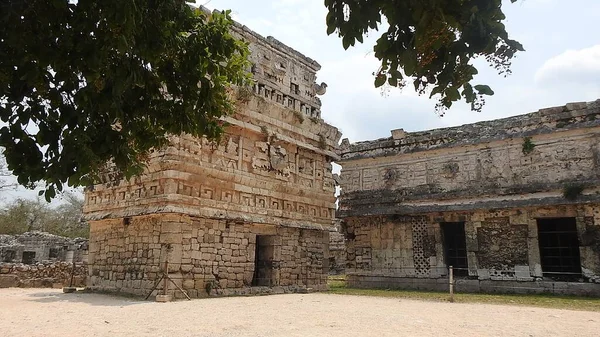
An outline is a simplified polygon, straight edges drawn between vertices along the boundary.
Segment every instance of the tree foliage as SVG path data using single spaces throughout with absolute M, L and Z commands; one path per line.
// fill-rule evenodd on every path
M 4 149 L 0 148 L 0 192 L 13 189 L 17 186 L 9 180 L 11 176 L 11 174 L 7 166 L 6 161 L 3 154 L 4 150 Z
M 69 237 L 89 237 L 89 227 L 86 223 L 81 221 L 82 215 L 83 199 L 75 194 L 69 193 L 64 193 L 64 203 L 61 204 L 54 208 L 44 201 L 37 199 L 32 200 L 26 199 L 17 199 L 0 209 L 0 234 L 20 234 L 30 231 L 42 231 L 58 235 Z
M 358 41 L 362 43 L 365 35 L 381 26 L 384 18 L 390 27 L 383 33 L 374 46 L 374 54 L 381 62 L 381 66 L 375 74 L 374 85 L 379 88 L 385 84 L 396 87 L 404 87 L 408 80 L 412 81 L 415 90 L 421 94 L 430 89 L 430 98 L 438 94 L 439 100 L 437 108 L 440 115 L 455 102 L 463 99 L 470 104 L 473 110 L 480 111 L 483 105 L 483 95 L 495 94 L 489 86 L 481 84 L 473 85 L 472 80 L 478 71 L 471 62 L 476 58 L 483 57 L 502 75 L 510 74 L 510 64 L 517 51 L 524 51 L 521 43 L 510 39 L 503 23 L 505 16 L 501 10 L 503 0 L 325 0 L 325 5 L 329 11 L 327 17 L 328 35 L 336 32 L 342 39 L 343 48 L 347 49 Z
M 186 0 L 157 1 L 135 0 L 52 0 L 0 0 L 0 121 L 0 146 L 4 146 L 7 164 L 21 185 L 29 186 L 38 181 L 46 182 L 45 196 L 48 201 L 67 183 L 71 186 L 85 185 L 97 181 L 99 172 L 109 163 L 126 177 L 141 173 L 148 152 L 166 144 L 168 135 L 186 133 L 196 136 L 220 137 L 222 129 L 219 118 L 233 110 L 226 89 L 233 84 L 245 84 L 248 47 L 230 34 L 231 19 L 228 12 L 215 12 L 210 15 L 189 6 Z

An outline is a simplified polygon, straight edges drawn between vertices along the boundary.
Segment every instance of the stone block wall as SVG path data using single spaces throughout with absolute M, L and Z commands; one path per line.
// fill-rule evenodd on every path
M 27 288 L 61 288 L 71 285 L 71 274 L 73 274 L 73 281 L 72 285 L 75 287 L 84 287 L 86 283 L 87 267 L 85 264 L 76 264 L 73 270 L 73 263 L 59 262 L 50 262 L 28 265 L 17 263 L 0 263 L 0 288 L 18 287 Z
M 467 280 L 461 284 L 466 289 L 488 291 L 495 287 L 501 291 L 543 291 L 566 288 L 560 293 L 573 292 L 600 294 L 599 242 L 600 168 L 600 100 L 592 102 L 571 103 L 523 115 L 448 128 L 416 132 L 392 130 L 392 137 L 352 144 L 344 139 L 340 147 L 342 171 L 340 179 L 341 191 L 338 214 L 346 227 L 349 283 L 359 286 L 397 286 L 436 289 L 447 288 L 448 269 L 444 236 L 446 232 L 440 223 L 459 223 L 465 229 L 460 241 L 466 242 L 465 255 L 449 257 L 455 264 L 459 263 Z M 554 232 L 546 236 L 556 241 L 569 240 L 565 253 L 549 243 L 544 243 L 546 252 L 556 250 L 560 256 L 546 255 L 546 269 L 556 268 L 560 271 L 543 271 L 538 233 L 538 222 L 550 224 L 553 218 L 568 218 L 568 227 L 576 223 L 577 230 L 570 229 L 557 236 Z M 579 283 L 557 282 L 548 273 L 579 276 Z
M 38 231 L 33 231 L 17 235 L 0 235 L 0 262 L 33 264 L 51 261 L 80 262 L 85 262 L 87 259 L 87 239 L 79 238 L 74 239 L 60 236 Z
M 193 297 L 217 295 L 250 294 L 261 290 L 251 289 L 255 281 L 257 235 L 271 236 L 273 240 L 272 272 L 267 281 L 259 283 L 280 292 L 311 288 L 317 290 L 326 289 L 329 232 L 311 229 L 291 228 L 214 219 L 208 219 L 178 214 L 162 214 L 158 215 L 132 217 L 126 226 L 120 219 L 100 221 L 92 227 L 89 260 L 94 267 L 90 272 L 88 285 L 91 289 L 145 295 L 149 293 L 157 279 L 162 275 L 165 259 L 169 259 L 169 276 Z M 171 292 L 178 298 L 183 295 L 171 287 Z M 261 289 L 267 292 L 274 290 Z
M 363 287 L 390 287 L 437 290 L 448 290 L 448 266 L 446 262 L 444 245 L 440 223 L 447 222 L 464 222 L 468 263 L 467 275 L 458 278 L 463 291 L 515 292 L 520 293 L 555 292 L 561 294 L 600 295 L 600 250 L 597 245 L 600 240 L 600 205 L 564 206 L 497 210 L 484 210 L 469 212 L 445 212 L 408 216 L 377 216 L 349 217 L 344 220 L 343 230 L 347 239 L 347 271 L 349 285 Z M 570 216 L 576 219 L 582 275 L 579 282 L 555 282 L 550 278 L 544 277 L 540 258 L 537 219 L 550 219 Z
M 329 275 L 340 275 L 345 273 L 346 265 L 346 240 L 344 234 L 340 231 L 342 230 L 340 221 L 335 221 L 335 231 L 331 231 L 329 234 Z
M 388 138 L 351 144 L 343 142 L 340 153 L 342 165 L 340 207 L 341 214 L 407 214 L 431 212 L 548 205 L 564 203 L 563 190 L 575 184 L 584 188 L 583 196 L 576 203 L 600 201 L 597 192 L 600 188 L 600 100 L 594 102 L 570 103 L 564 106 L 545 109 L 524 115 L 448 128 L 416 132 L 405 132 Z

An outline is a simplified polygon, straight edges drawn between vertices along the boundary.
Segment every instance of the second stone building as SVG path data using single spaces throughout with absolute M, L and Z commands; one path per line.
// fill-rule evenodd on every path
M 453 267 L 459 291 L 510 292 L 544 292 L 600 295 L 600 101 L 586 103 L 573 103 L 520 116 L 450 128 L 410 133 L 394 129 L 390 138 L 351 144 L 343 140 L 341 147 L 341 191 L 339 216 L 343 219 L 342 227 L 347 239 L 347 276 L 350 286 L 447 290 L 449 267 Z

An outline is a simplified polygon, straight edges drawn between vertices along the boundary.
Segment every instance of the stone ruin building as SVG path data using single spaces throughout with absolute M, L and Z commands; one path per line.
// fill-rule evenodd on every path
M 163 262 L 168 259 L 170 277 L 192 297 L 201 297 L 210 294 L 244 294 L 260 292 L 281 292 L 325 289 L 327 280 L 329 231 L 333 231 L 335 201 L 331 162 L 338 158 L 336 152 L 341 134 L 337 129 L 325 123 L 321 117 L 319 94 L 324 94 L 326 86 L 315 82 L 319 64 L 271 37 L 264 38 L 237 23 L 232 31 L 239 37 L 250 43 L 252 68 L 255 83 L 252 88 L 235 88 L 233 96 L 237 101 L 237 113 L 225 119 L 230 125 L 220 143 L 184 136 L 172 137 L 172 146 L 153 154 L 146 173 L 137 178 L 112 184 L 99 184 L 86 190 L 84 211 L 90 227 L 88 288 L 144 295 L 149 293 L 162 271 Z M 178 292 L 171 292 L 178 298 L 182 295 Z
M 5 263 L 12 263 L 33 264 L 45 262 L 54 262 L 58 261 L 79 263 L 87 261 L 87 239 L 81 238 L 73 239 L 38 231 L 33 231 L 17 235 L 0 235 L 0 262 Z
M 439 290 L 448 290 L 448 267 L 453 265 L 457 291 L 514 292 L 544 292 L 600 295 L 600 100 L 589 103 L 573 103 L 515 117 L 423 132 L 406 132 L 401 129 L 391 131 L 391 137 L 351 144 L 345 139 L 340 147 L 342 171 L 339 217 L 343 219 L 343 230 L 347 239 L 347 280 L 351 287 L 388 287 Z

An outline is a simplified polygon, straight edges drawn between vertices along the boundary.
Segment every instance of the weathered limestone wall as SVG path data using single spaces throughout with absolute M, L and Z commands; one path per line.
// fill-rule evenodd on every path
M 517 292 L 546 292 L 600 295 L 600 147 L 600 101 L 588 103 L 572 103 L 565 106 L 541 110 L 531 114 L 451 128 L 412 133 L 394 129 L 390 138 L 353 144 L 343 141 L 341 148 L 341 190 L 339 216 L 342 220 L 347 241 L 347 281 L 353 286 L 396 287 L 447 290 L 448 274 L 441 222 L 464 222 L 468 268 L 465 278 L 459 278 L 457 290 Z M 557 282 L 542 272 L 537 219 L 575 218 L 582 274 L 580 282 Z M 575 191 L 573 196 L 564 196 Z
M 236 114 L 223 118 L 228 124 L 225 136 L 218 142 L 183 135 L 171 137 L 171 145 L 152 154 L 147 172 L 131 181 L 117 181 L 107 173 L 106 183 L 97 185 L 87 191 L 84 212 L 90 224 L 90 276 L 87 284 L 91 288 L 145 295 L 161 275 L 165 258 L 170 262 L 169 275 L 193 297 L 264 292 L 284 292 L 309 288 L 317 290 L 325 289 L 327 280 L 329 233 L 333 228 L 335 201 L 331 162 L 338 158 L 336 151 L 341 134 L 337 129 L 325 123 L 321 117 L 319 95 L 324 94 L 326 86 L 315 83 L 318 64 L 271 37 L 264 38 L 241 25 L 235 25 L 233 33 L 250 44 L 254 85 L 247 88 L 232 88 L 231 97 L 236 101 Z
M 439 211 L 466 210 L 502 207 L 518 207 L 564 203 L 563 189 L 570 184 L 581 184 L 585 189 L 584 194 L 577 202 L 599 202 L 600 198 L 596 193 L 600 180 L 600 100 L 588 103 L 570 103 L 565 106 L 545 109 L 530 114 L 450 128 L 411 133 L 394 130 L 391 138 L 353 144 L 343 142 L 341 154 L 343 169 L 341 176 L 342 195 L 340 201 L 340 211 L 346 215 L 408 213 Z M 530 152 L 524 151 L 527 136 L 534 146 Z M 377 205 L 371 202 L 377 198 Z
M 540 208 L 496 210 L 485 210 L 470 212 L 429 213 L 411 216 L 374 216 L 345 218 L 344 230 L 347 240 L 347 269 L 348 281 L 351 286 L 370 287 L 396 287 L 422 289 L 447 290 L 448 274 L 440 223 L 464 221 L 468 264 L 468 277 L 458 280 L 458 290 L 473 291 L 534 293 L 541 292 L 569 293 L 600 296 L 600 206 L 581 206 L 563 206 Z M 554 282 L 543 277 L 541 265 L 536 218 L 576 217 L 583 282 Z
M 62 288 L 71 284 L 71 274 L 73 274 L 73 281 L 72 285 L 75 287 L 81 287 L 86 285 L 87 267 L 83 264 L 76 264 L 73 270 L 73 263 L 59 262 L 51 262 L 28 265 L 17 263 L 4 263 L 0 262 L 0 288 L 18 287 L 27 288 Z
M 94 267 L 91 271 L 88 286 L 93 289 L 147 295 L 156 281 L 161 275 L 165 258 L 169 259 L 169 276 L 192 297 L 202 297 L 210 295 L 239 295 L 260 292 L 288 292 L 302 288 L 325 289 L 328 266 L 328 232 L 324 231 L 203 218 L 178 214 L 162 214 L 156 215 L 133 217 L 128 225 L 117 219 L 100 221 L 94 225 L 90 243 L 90 262 Z M 257 277 L 255 273 L 255 254 L 257 235 L 273 236 L 273 272 L 262 284 L 269 284 L 272 289 L 250 289 Z M 172 289 L 171 293 L 178 297 L 184 296 Z
M 339 275 L 345 273 L 346 265 L 346 240 L 344 235 L 342 232 L 341 223 L 337 220 L 335 226 L 335 231 L 331 231 L 329 234 L 329 275 Z
M 112 184 L 97 185 L 86 193 L 86 217 L 92 220 L 162 212 L 177 212 L 213 218 L 241 218 L 255 222 L 300 227 L 331 228 L 335 209 L 334 184 L 331 171 L 331 161 L 337 158 L 336 149 L 341 134 L 337 129 L 325 123 L 320 117 L 319 106 L 314 80 L 319 67 L 317 63 L 284 46 L 273 38 L 265 39 L 243 27 L 236 30 L 250 43 L 256 85 L 252 88 L 237 88 L 233 94 L 238 104 L 237 114 L 224 120 L 231 124 L 220 144 L 186 136 L 174 137 L 171 146 L 153 155 L 147 173 L 131 182 L 123 181 Z M 301 106 L 310 106 L 312 110 L 301 110 Z M 296 94 L 295 86 L 296 82 L 300 86 Z
M 13 263 L 26 263 L 31 264 L 49 261 L 84 262 L 87 260 L 87 239 L 81 238 L 74 239 L 37 231 L 33 231 L 17 235 L 0 235 L 0 262 Z

